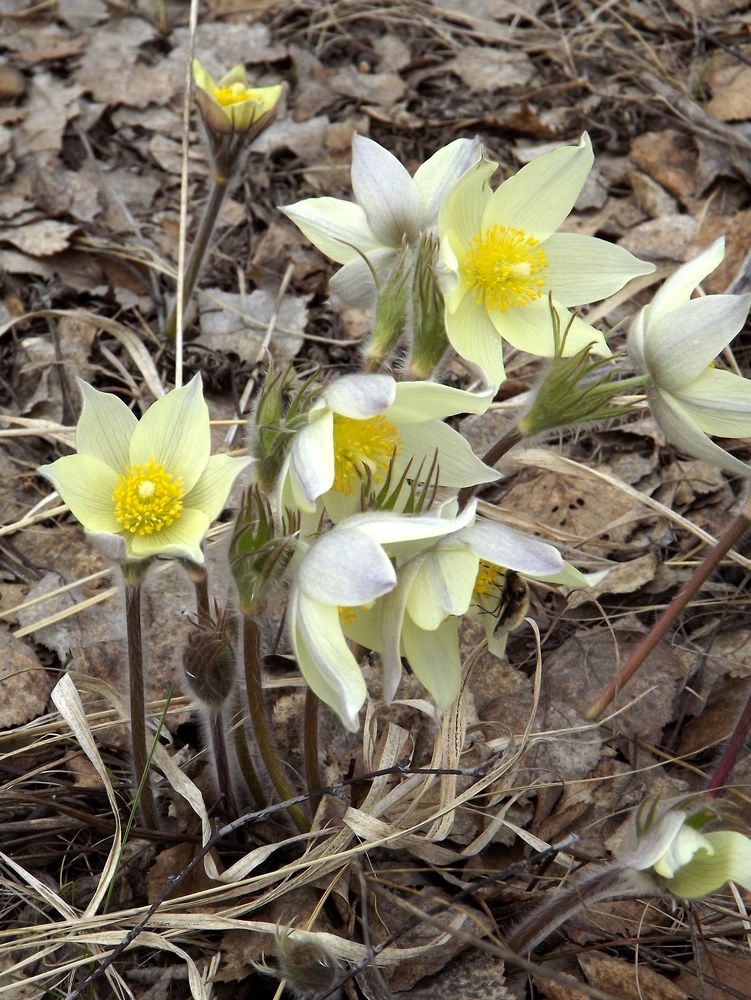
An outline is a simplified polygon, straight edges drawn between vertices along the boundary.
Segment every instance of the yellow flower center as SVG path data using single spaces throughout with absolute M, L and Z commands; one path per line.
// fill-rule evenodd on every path
M 246 87 L 241 82 L 236 82 L 227 87 L 212 89 L 212 95 L 217 102 L 223 107 L 225 107 L 250 100 L 256 100 L 256 95 L 254 91 Z
M 479 565 L 474 588 L 474 593 L 479 597 L 483 597 L 487 598 L 497 596 L 498 590 L 503 587 L 505 575 L 507 571 L 505 569 L 485 560 L 481 559 Z
M 348 606 L 338 606 L 338 615 L 340 624 L 344 627 L 352 625 L 356 618 L 356 612 L 355 608 Z
M 463 276 L 470 288 L 477 291 L 477 305 L 484 305 L 488 311 L 495 310 L 503 312 L 512 307 L 525 305 L 541 297 L 546 277 L 544 273 L 548 263 L 539 240 L 520 229 L 496 225 L 481 231 L 470 241 L 463 267 Z
M 145 464 L 126 467 L 126 473 L 120 476 L 112 495 L 115 506 L 114 513 L 116 518 L 126 531 L 141 536 L 153 534 L 170 525 L 181 516 L 183 509 L 183 495 L 182 480 L 169 473 L 164 464 L 158 462 L 152 457 Z
M 334 489 L 348 495 L 352 494 L 359 478 L 367 474 L 375 482 L 383 481 L 392 458 L 400 453 L 401 445 L 396 428 L 382 416 L 359 420 L 335 414 L 333 435 L 335 466 Z

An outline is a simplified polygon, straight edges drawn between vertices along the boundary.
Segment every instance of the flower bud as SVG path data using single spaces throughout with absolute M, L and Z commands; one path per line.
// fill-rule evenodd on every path
M 256 484 L 263 492 L 268 493 L 274 489 L 283 467 L 296 430 L 305 423 L 305 415 L 316 395 L 311 391 L 314 375 L 301 385 L 293 388 L 293 377 L 289 369 L 278 373 L 270 363 L 257 406 L 249 424 L 248 448 L 255 461 L 253 473 Z
M 405 249 L 383 287 L 379 289 L 376 309 L 374 330 L 366 349 L 366 357 L 367 365 L 370 370 L 376 370 L 384 363 L 395 348 L 406 327 L 409 301 L 409 289 L 412 277 L 413 261 L 411 253 Z
M 292 529 L 278 537 L 269 503 L 257 488 L 248 491 L 236 521 L 230 546 L 229 557 L 230 568 L 237 588 L 240 608 L 242 614 L 252 616 L 260 609 L 272 590 L 280 580 L 293 554 L 295 542 L 291 537 Z M 283 525 L 291 529 L 293 525 Z
M 226 612 L 218 611 L 215 619 L 200 619 L 189 638 L 183 656 L 184 673 L 190 689 L 203 706 L 213 710 L 221 709 L 233 689 L 235 674 L 235 661 L 234 638 L 231 620 Z
M 319 995 L 328 994 L 334 988 L 342 973 L 342 968 L 336 956 L 320 943 L 312 939 L 300 940 L 293 936 L 289 928 L 278 928 L 275 937 L 275 952 L 276 964 L 273 968 L 265 963 L 256 963 L 256 967 L 264 973 L 286 980 L 286 984 L 295 996 L 303 1000 L 312 1000 Z
M 434 237 L 426 236 L 421 243 L 418 252 L 412 287 L 413 327 L 412 348 L 410 362 L 410 378 L 417 380 L 430 379 L 449 346 L 445 325 L 445 304 L 434 267 L 437 255 L 437 245 Z

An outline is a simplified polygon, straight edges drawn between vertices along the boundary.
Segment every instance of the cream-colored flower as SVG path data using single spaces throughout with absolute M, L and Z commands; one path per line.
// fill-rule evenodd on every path
M 274 117 L 282 86 L 250 87 L 246 71 L 241 64 L 235 66 L 216 83 L 199 61 L 194 58 L 192 66 L 196 100 L 207 127 L 214 133 L 245 133 L 251 130 L 256 133 L 269 124 Z
M 236 476 L 251 463 L 251 459 L 210 454 L 209 412 L 203 397 L 200 375 L 196 375 L 187 386 L 174 390 L 155 402 L 139 420 L 117 396 L 99 391 L 80 380 L 84 406 L 76 430 L 77 453 L 40 468 L 88 533 L 107 536 L 111 552 L 119 552 L 122 559 L 138 560 L 160 555 L 186 558 L 202 564 L 201 543 L 213 521 L 222 510 Z
M 621 288 L 631 278 L 654 271 L 654 265 L 640 261 L 621 247 L 590 236 L 556 232 L 573 207 L 593 164 L 593 153 L 586 133 L 577 146 L 563 146 L 530 162 L 492 193 L 488 182 L 497 165 L 484 159 L 469 169 L 445 198 L 438 220 L 444 276 L 447 337 L 458 354 L 481 368 L 490 384 L 497 385 L 504 377 L 502 340 L 530 354 L 553 356 L 554 340 L 549 305 L 550 295 L 565 329 L 571 318 L 564 307 L 575 307 L 607 297 Z M 566 341 L 566 353 L 573 354 L 593 342 L 597 351 L 608 353 L 601 333 L 576 316 Z
M 691 294 L 704 278 L 719 266 L 724 256 L 724 239 L 719 239 L 694 259 L 680 267 L 664 284 L 650 304 L 642 309 L 628 333 L 628 352 L 636 367 L 651 378 L 647 399 L 653 414 L 670 441 L 686 453 L 743 476 L 751 476 L 751 468 L 713 442 L 708 435 L 732 438 L 751 437 L 751 381 L 729 371 L 714 367 L 713 361 L 742 329 L 751 304 L 751 295 L 710 295 L 692 299 Z

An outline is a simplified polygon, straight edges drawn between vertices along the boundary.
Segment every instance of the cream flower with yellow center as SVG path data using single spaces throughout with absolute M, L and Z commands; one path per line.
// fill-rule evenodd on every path
M 250 88 L 247 73 L 241 64 L 235 66 L 216 83 L 199 61 L 194 59 L 192 68 L 198 106 L 209 129 L 218 133 L 243 133 L 252 129 L 258 131 L 273 119 L 281 91 L 281 85 Z

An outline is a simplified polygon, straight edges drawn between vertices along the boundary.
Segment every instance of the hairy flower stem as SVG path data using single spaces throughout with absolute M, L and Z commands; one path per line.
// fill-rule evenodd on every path
M 201 567 L 202 572 L 193 576 L 196 606 L 196 615 L 199 622 L 210 620 L 211 614 L 208 581 L 208 574 L 205 568 Z
M 588 719 L 596 720 L 623 688 L 662 639 L 670 627 L 718 566 L 727 553 L 740 539 L 751 524 L 751 504 L 747 503 L 743 510 L 694 571 L 668 606 L 622 667 L 615 678 L 585 715 Z
M 484 455 L 482 459 L 483 463 L 492 467 L 509 451 L 522 440 L 523 436 L 516 425 L 491 446 Z M 458 494 L 458 507 L 461 512 L 478 488 L 478 486 L 468 486 L 460 490 Z
M 273 785 L 282 801 L 295 797 L 295 793 L 285 775 L 278 751 L 266 718 L 263 699 L 260 645 L 260 631 L 256 622 L 249 615 L 243 615 L 243 655 L 249 713 L 258 747 L 265 766 Z M 287 811 L 300 832 L 309 832 L 310 823 L 302 809 L 297 805 L 291 805 Z
M 264 808 L 267 804 L 268 800 L 252 760 L 248 747 L 244 724 L 244 718 L 242 710 L 238 706 L 232 717 L 232 735 L 235 752 L 238 764 L 252 801 L 256 808 Z
M 321 797 L 317 791 L 323 787 L 319 765 L 318 730 L 319 707 L 320 701 L 316 694 L 308 686 L 306 693 L 304 711 L 304 752 L 306 780 L 310 797 L 310 804 L 313 817 L 315 816 Z
M 235 819 L 241 813 L 234 793 L 232 775 L 230 769 L 225 736 L 224 716 L 220 708 L 207 711 L 207 717 L 210 743 L 214 762 L 219 792 L 223 802 L 226 815 Z
M 127 655 L 129 675 L 130 719 L 131 747 L 136 780 L 136 788 L 148 769 L 148 758 L 146 742 L 146 730 L 141 619 L 141 582 L 129 582 L 129 574 L 123 567 L 123 573 L 125 580 L 125 600 L 127 643 Z M 147 776 L 142 785 L 139 807 L 145 826 L 152 830 L 159 830 L 159 823 L 151 784 Z
M 749 698 L 742 713 L 737 722 L 733 732 L 707 785 L 707 790 L 714 795 L 723 789 L 737 761 L 738 757 L 743 750 L 748 735 L 751 730 L 751 698 Z
M 221 206 L 228 190 L 231 178 L 214 174 L 212 188 L 192 248 L 184 278 L 182 307 L 185 311 L 195 285 L 216 224 Z M 165 338 L 169 341 L 175 340 L 177 323 L 177 301 L 164 328 Z

